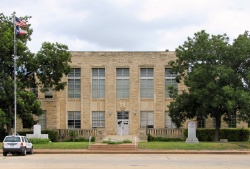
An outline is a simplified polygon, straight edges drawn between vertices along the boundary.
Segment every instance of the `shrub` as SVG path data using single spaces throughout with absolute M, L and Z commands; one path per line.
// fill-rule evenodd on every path
M 123 140 L 122 143 L 132 143 L 132 141 L 127 139 L 125 140 Z
M 122 144 L 122 141 L 112 141 L 108 140 L 110 141 L 104 141 L 101 143 L 112 144 Z
M 247 141 L 249 140 L 250 130 L 241 128 L 240 129 L 236 128 L 233 129 L 231 128 L 227 129 L 220 129 L 220 134 L 219 132 L 220 138 L 221 139 L 227 139 L 229 141 Z M 196 135 L 199 141 L 213 141 L 214 139 L 215 133 L 215 129 L 197 129 L 196 131 Z M 188 137 L 188 129 L 185 129 L 184 134 L 185 137 Z
M 58 142 L 59 138 L 58 137 L 58 130 L 42 130 L 42 132 L 40 133 L 44 134 L 48 134 L 49 135 L 49 139 L 53 142 Z
M 184 141 L 180 138 L 172 138 L 158 137 L 154 137 L 150 135 L 148 135 L 148 142 L 175 142 Z
M 0 128 L 0 141 L 2 142 L 5 137 L 6 135 L 7 137 L 7 132 L 4 128 Z
M 34 144 L 46 144 L 50 143 L 50 140 L 48 139 L 32 138 L 28 139 Z
M 89 138 L 79 137 L 77 139 L 76 137 L 73 141 L 73 139 L 63 141 L 66 142 L 89 142 Z M 95 137 L 91 137 L 91 142 L 95 142 Z
M 58 142 L 58 131 L 56 130 L 43 130 L 42 129 L 41 134 L 48 134 L 49 138 L 52 142 Z M 17 133 L 20 135 L 26 136 L 26 134 L 33 134 L 33 131 L 22 131 Z

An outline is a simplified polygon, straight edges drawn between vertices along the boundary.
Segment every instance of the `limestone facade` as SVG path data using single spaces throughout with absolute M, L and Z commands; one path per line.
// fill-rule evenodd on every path
M 72 57 L 71 68 L 80 68 L 80 98 L 69 98 L 68 90 L 68 86 L 62 91 L 52 93 L 53 97 L 51 98 L 45 98 L 43 93 L 38 93 L 38 98 L 42 105 L 42 109 L 46 111 L 46 129 L 68 129 L 69 119 L 68 112 L 80 112 L 80 129 L 93 129 L 93 112 L 104 112 L 105 129 L 108 135 L 112 135 L 121 134 L 119 126 L 118 112 L 128 112 L 128 134 L 137 135 L 139 130 L 141 127 L 141 112 L 153 112 L 153 127 L 157 129 L 161 129 L 165 128 L 167 107 L 172 100 L 171 98 L 165 98 L 165 69 L 169 68 L 168 61 L 176 59 L 175 52 L 72 52 Z M 153 81 L 154 91 L 152 98 L 140 98 L 140 83 L 141 77 L 140 73 L 142 68 L 153 68 Z M 117 98 L 116 93 L 116 86 L 117 78 L 116 73 L 118 68 L 124 68 L 129 69 L 129 98 Z M 93 98 L 92 87 L 93 89 L 92 70 L 96 68 L 101 68 L 105 70 L 105 96 L 102 98 Z M 212 119 L 207 119 L 206 127 L 212 127 Z M 178 90 L 180 91 L 186 88 L 183 84 L 178 84 Z M 63 77 L 63 81 L 68 82 L 68 77 Z M 248 126 L 245 124 L 236 124 L 240 126 Z M 183 125 L 187 128 L 187 123 Z

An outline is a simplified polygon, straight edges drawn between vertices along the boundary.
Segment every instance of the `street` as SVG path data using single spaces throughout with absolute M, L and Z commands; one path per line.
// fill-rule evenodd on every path
M 24 156 L 11 155 L 9 153 L 7 157 L 0 156 L 0 169 L 13 169 L 15 168 L 22 169 L 86 169 L 94 168 L 95 169 L 126 169 L 158 169 L 165 168 L 176 169 L 178 168 L 195 169 L 249 169 L 250 165 L 250 155 L 218 155 L 196 154 L 198 155 L 190 154 L 124 154 L 36 154 Z

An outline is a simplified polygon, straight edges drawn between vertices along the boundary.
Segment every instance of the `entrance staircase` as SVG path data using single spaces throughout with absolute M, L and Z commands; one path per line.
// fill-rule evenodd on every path
M 133 135 L 108 135 L 102 140 L 105 141 L 120 142 L 124 140 L 128 140 L 132 141 L 132 143 L 114 144 L 100 143 L 96 143 L 89 146 L 88 150 L 99 151 L 107 152 L 110 151 L 119 151 L 124 153 L 125 152 L 137 151 L 138 149 L 137 143 L 139 142 L 138 137 Z

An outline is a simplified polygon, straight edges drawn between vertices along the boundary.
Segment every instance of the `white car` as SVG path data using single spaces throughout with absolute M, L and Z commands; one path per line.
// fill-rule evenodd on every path
M 28 153 L 33 154 L 33 145 L 29 140 L 27 137 L 18 135 L 12 135 L 10 136 L 6 136 L 3 141 L 2 144 L 3 156 L 7 156 L 8 153 L 14 154 L 18 153 L 23 155 L 24 156 Z

